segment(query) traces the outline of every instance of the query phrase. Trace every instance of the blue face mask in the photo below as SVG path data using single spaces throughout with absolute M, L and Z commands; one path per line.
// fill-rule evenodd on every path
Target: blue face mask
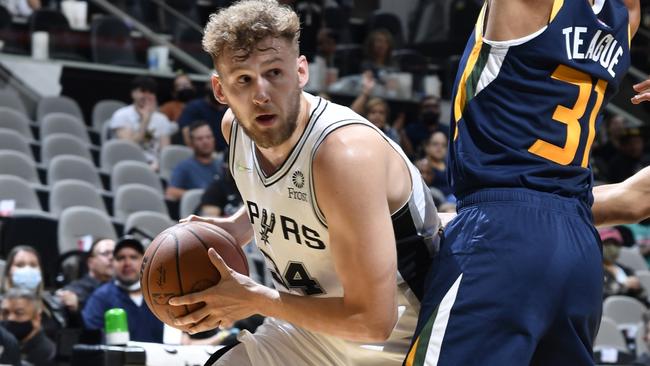
M 41 273 L 39 269 L 35 267 L 29 266 L 23 266 L 15 269 L 12 274 L 12 282 L 15 287 L 23 288 L 34 291 L 38 287 L 42 280 Z

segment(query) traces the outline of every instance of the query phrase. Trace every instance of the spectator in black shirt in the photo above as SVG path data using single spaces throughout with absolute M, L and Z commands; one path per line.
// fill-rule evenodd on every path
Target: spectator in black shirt
M 88 253 L 87 260 L 88 273 L 81 278 L 71 282 L 62 289 L 55 293 L 68 310 L 71 326 L 83 326 L 81 319 L 80 312 L 88 298 L 96 288 L 108 281 L 113 277 L 113 269 L 112 264 L 115 241 L 111 239 L 97 239 L 92 245 Z
M 609 161 L 609 181 L 613 183 L 621 182 L 634 174 L 646 166 L 650 164 L 650 156 L 644 154 L 644 138 L 639 128 L 627 128 L 620 139 L 621 143 L 619 152 Z
M 215 176 L 215 180 L 207 187 L 201 199 L 200 208 L 199 212 L 201 216 L 220 217 L 225 216 L 229 216 L 235 212 L 242 204 L 242 199 L 228 168 L 226 161 L 225 163 L 223 176 Z M 228 154 L 223 155 L 228 157 Z
M 21 366 L 20 353 L 19 346 L 17 341 L 13 334 L 6 329 L 2 326 L 0 326 L 0 345 L 2 348 L 0 351 L 0 364 L 5 365 L 17 366 Z
M 1 311 L 2 325 L 10 332 L 11 332 L 20 343 L 21 355 L 24 360 L 29 362 L 35 366 L 43 366 L 54 365 L 54 359 L 56 355 L 56 346 L 53 341 L 48 338 L 43 330 L 41 322 L 42 318 L 42 303 L 36 294 L 32 291 L 22 288 L 12 288 L 5 293 L 1 304 Z

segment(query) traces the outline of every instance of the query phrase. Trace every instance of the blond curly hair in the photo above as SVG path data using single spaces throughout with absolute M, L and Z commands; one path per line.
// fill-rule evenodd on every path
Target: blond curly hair
M 294 45 L 296 52 L 298 52 L 298 41 L 300 34 L 300 22 L 298 16 L 290 7 L 278 4 L 276 0 L 242 0 L 211 15 L 205 28 L 202 43 L 203 48 L 212 58 L 215 65 L 219 56 L 226 50 L 244 52 L 237 55 L 237 59 L 244 60 L 249 57 L 258 43 L 268 37 L 285 39 Z

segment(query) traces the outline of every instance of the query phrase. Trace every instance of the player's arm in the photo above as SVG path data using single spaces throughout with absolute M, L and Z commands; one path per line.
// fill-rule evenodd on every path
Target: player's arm
M 646 167 L 631 177 L 620 183 L 598 186 L 593 188 L 594 202 L 592 209 L 594 224 L 597 226 L 603 226 L 638 222 L 650 217 L 650 167 Z
M 313 165 L 316 195 L 320 207 L 328 221 L 330 248 L 337 276 L 343 285 L 343 297 L 323 298 L 285 294 L 255 283 L 250 278 L 237 274 L 227 267 L 213 250 L 209 250 L 209 256 L 222 275 L 221 283 L 209 289 L 170 300 L 170 304 L 177 305 L 205 302 L 205 307 L 177 320 L 176 326 L 184 327 L 199 322 L 189 330 L 196 331 L 213 328 L 220 323 L 227 326 L 236 320 L 255 314 L 279 318 L 311 331 L 320 332 L 350 340 L 372 342 L 384 340 L 390 333 L 397 319 L 396 290 L 396 255 L 395 242 L 387 199 L 387 186 L 389 181 L 385 143 L 368 128 L 347 126 L 344 138 L 337 131 L 330 135 L 320 148 Z

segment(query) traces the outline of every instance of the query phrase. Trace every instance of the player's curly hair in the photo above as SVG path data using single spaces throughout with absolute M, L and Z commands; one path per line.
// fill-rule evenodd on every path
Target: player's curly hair
M 298 41 L 300 34 L 300 24 L 298 16 L 290 7 L 281 5 L 276 0 L 242 0 L 211 15 L 205 28 L 202 43 L 203 49 L 210 54 L 215 65 L 219 56 L 226 50 L 244 52 L 236 56 L 244 60 L 249 57 L 258 43 L 267 37 L 282 38 L 292 43 L 298 53 Z

